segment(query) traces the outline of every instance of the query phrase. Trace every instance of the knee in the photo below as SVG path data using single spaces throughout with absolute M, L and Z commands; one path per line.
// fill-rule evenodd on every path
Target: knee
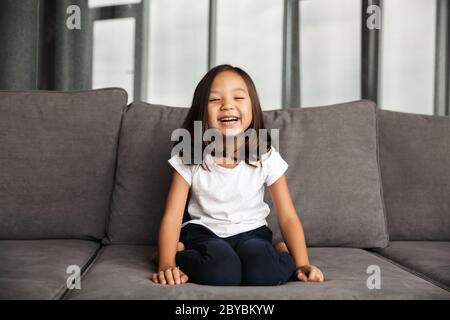
M 208 252 L 203 257 L 203 262 L 197 273 L 198 277 L 196 282 L 204 285 L 227 286 L 237 286 L 241 285 L 242 273 L 241 261 L 236 253 L 227 243 L 210 243 L 208 246 Z
M 282 284 L 286 282 L 290 276 L 290 274 L 295 268 L 293 261 L 283 261 L 273 247 L 270 242 L 259 239 L 250 239 L 240 246 L 238 252 L 242 265 L 242 284 L 248 286 L 270 286 Z M 293 258 L 289 256 L 288 258 Z

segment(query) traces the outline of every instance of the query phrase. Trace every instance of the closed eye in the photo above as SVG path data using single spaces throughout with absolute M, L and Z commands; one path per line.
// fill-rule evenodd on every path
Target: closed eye
M 244 99 L 244 97 L 237 97 L 234 99 Z
M 213 102 L 217 101 L 220 99 L 215 98 L 217 99 L 211 99 L 208 101 Z

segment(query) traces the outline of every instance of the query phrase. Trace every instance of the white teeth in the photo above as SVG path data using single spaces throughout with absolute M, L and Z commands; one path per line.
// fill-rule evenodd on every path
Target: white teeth
M 221 118 L 220 121 L 226 121 L 235 120 L 235 121 L 239 119 L 235 117 L 224 117 L 226 118 Z

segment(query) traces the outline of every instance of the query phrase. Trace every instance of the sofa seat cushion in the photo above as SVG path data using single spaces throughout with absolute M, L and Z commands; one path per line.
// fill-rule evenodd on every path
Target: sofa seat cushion
M 389 246 L 383 249 L 376 249 L 376 252 L 385 257 L 405 267 L 421 276 L 425 277 L 430 281 L 434 282 L 450 291 L 450 242 L 428 241 L 391 241 Z
M 190 283 L 173 286 L 156 284 L 151 281 L 151 274 L 157 270 L 157 266 L 150 261 L 157 246 L 121 245 L 111 245 L 104 247 L 90 269 L 81 280 L 82 290 L 72 290 L 66 298 L 71 299 L 211 299 L 319 299 L 450 299 L 450 293 L 421 278 L 414 275 L 396 266 L 385 259 L 365 250 L 350 248 L 309 248 L 309 255 L 312 262 L 323 270 L 326 279 L 325 283 L 308 283 L 296 281 L 292 281 L 280 286 L 266 287 L 221 287 L 201 285 Z M 366 272 L 369 265 L 377 265 L 381 270 L 381 289 L 368 289 L 366 283 L 369 276 Z
M 94 256 L 100 245 L 95 242 L 84 240 L 0 240 L 0 300 L 9 299 L 19 300 L 30 299 L 57 299 L 61 297 L 67 289 L 67 278 L 74 273 L 66 273 L 68 265 L 77 265 L 83 270 Z

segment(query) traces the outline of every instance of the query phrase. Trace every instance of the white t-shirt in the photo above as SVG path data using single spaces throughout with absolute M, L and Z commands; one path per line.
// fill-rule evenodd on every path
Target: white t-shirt
M 183 223 L 182 227 L 189 223 L 196 223 L 207 227 L 218 236 L 224 238 L 255 229 L 267 224 L 266 218 L 270 212 L 269 206 L 263 201 L 264 193 L 264 185 L 269 186 L 281 177 L 288 168 L 287 164 L 276 149 L 272 146 L 270 151 L 262 156 L 256 168 L 241 161 L 233 168 L 226 168 L 217 164 L 211 155 L 206 156 L 205 161 L 211 171 L 203 169 L 200 164 L 194 165 L 185 165 L 178 154 L 171 157 L 168 161 L 187 182 L 192 188 L 191 196 L 188 206 L 188 210 L 191 220 Z

